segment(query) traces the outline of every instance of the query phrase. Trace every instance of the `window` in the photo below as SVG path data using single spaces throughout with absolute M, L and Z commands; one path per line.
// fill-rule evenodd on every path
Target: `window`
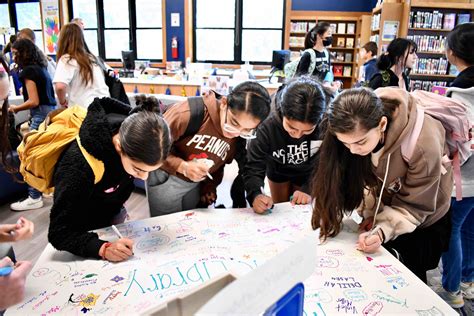
M 0 4 L 0 27 L 10 27 L 11 25 L 10 21 L 10 17 L 8 8 L 8 4 Z
M 194 51 L 194 59 L 203 62 L 241 63 L 248 61 L 262 63 L 269 63 L 272 59 L 272 51 L 283 48 L 285 0 L 261 0 L 257 1 L 247 0 L 194 0 Z M 265 12 L 265 18 L 262 18 L 262 12 Z
M 83 20 L 84 26 L 84 37 L 87 45 L 90 51 L 95 55 L 99 55 L 98 34 L 97 8 L 97 4 L 92 1 L 88 0 L 76 0 L 72 3 L 73 5 L 73 11 L 75 17 L 79 17 Z
M 35 32 L 36 38 L 36 45 L 43 51 L 43 38 L 41 21 L 40 6 L 39 2 L 25 2 L 23 3 L 16 3 L 15 5 L 17 26 L 18 30 L 25 28 L 29 28 Z
M 84 35 L 86 41 L 92 53 L 99 55 L 107 60 L 121 60 L 121 51 L 132 50 L 136 51 L 137 59 L 145 59 L 153 61 L 161 61 L 163 58 L 163 39 L 162 4 L 165 0 L 70 0 L 70 16 L 82 18 L 85 26 Z

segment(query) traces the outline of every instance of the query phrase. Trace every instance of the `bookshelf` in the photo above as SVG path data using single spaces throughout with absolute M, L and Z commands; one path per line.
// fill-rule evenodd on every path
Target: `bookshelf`
M 322 21 L 330 23 L 333 30 L 333 43 L 331 47 L 328 47 L 331 57 L 331 67 L 332 65 L 335 80 L 342 80 L 344 88 L 349 88 L 353 86 L 357 78 L 357 74 L 355 71 L 356 48 L 357 44 L 356 38 L 360 27 L 358 21 L 362 13 L 356 12 L 353 14 L 347 12 L 293 11 L 290 13 L 288 48 L 291 52 L 291 61 L 300 57 L 300 53 L 304 50 L 304 39 L 307 32 L 319 22 Z
M 396 23 L 398 22 L 397 33 L 396 31 L 395 37 L 405 36 L 406 32 L 406 28 L 401 27 L 403 22 L 402 19 L 403 11 L 405 4 L 401 3 L 383 2 L 382 4 L 373 9 L 372 13 L 371 22 L 370 28 L 371 32 L 369 40 L 377 43 L 378 49 L 378 53 L 381 54 L 393 38 L 390 38 L 387 33 L 388 33 L 388 26 L 391 22 Z
M 455 68 L 450 65 L 445 56 L 445 39 L 454 26 L 465 21 L 473 21 L 474 7 L 474 3 L 461 0 L 428 1 L 420 0 L 412 0 L 406 9 L 405 7 L 404 18 L 407 22 L 405 26 L 407 29 L 407 38 L 414 40 L 418 46 L 418 59 L 410 76 L 412 89 L 421 89 L 430 91 L 434 85 L 447 86 L 456 76 Z
M 371 31 L 370 26 L 371 28 L 371 15 L 367 14 L 359 17 L 358 22 L 356 40 L 356 49 L 354 63 L 355 61 L 355 68 L 353 76 L 354 78 L 354 82 L 358 82 L 357 81 L 360 75 L 361 69 L 363 65 L 363 61 L 361 59 L 359 55 L 360 49 L 366 43 L 370 41 Z

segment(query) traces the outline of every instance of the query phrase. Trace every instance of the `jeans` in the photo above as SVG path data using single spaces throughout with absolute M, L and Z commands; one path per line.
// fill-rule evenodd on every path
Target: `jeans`
M 151 217 L 164 215 L 192 209 L 196 208 L 200 199 L 200 184 L 198 183 L 185 181 L 178 177 L 169 174 L 162 170 L 159 169 L 150 173 L 147 182 L 146 187 Z
M 465 197 L 460 201 L 456 201 L 454 197 L 452 200 L 452 229 L 449 248 L 442 256 L 443 269 L 442 284 L 444 289 L 450 292 L 455 292 L 459 290 L 461 281 L 466 282 L 470 282 L 474 281 L 474 197 Z
M 56 106 L 41 105 L 34 108 L 30 109 L 31 120 L 30 125 L 30 130 L 34 130 L 38 129 L 39 125 L 44 121 L 48 113 L 56 109 Z M 43 194 L 41 192 L 29 186 L 28 190 L 28 194 L 30 198 L 36 199 L 40 198 Z

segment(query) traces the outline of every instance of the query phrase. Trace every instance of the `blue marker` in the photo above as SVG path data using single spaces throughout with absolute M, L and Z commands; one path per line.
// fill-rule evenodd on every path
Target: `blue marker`
M 11 266 L 8 266 L 0 268 L 0 276 L 7 276 L 11 274 L 13 272 L 14 268 Z

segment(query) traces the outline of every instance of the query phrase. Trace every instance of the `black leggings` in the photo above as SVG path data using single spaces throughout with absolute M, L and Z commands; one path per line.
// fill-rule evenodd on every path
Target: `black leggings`
M 400 255 L 400 261 L 419 278 L 427 284 L 426 271 L 437 268 L 442 253 L 448 249 L 451 230 L 451 218 L 449 210 L 442 218 L 430 226 L 419 229 L 407 234 L 402 235 L 384 244 L 384 247 L 388 250 L 395 249 Z

